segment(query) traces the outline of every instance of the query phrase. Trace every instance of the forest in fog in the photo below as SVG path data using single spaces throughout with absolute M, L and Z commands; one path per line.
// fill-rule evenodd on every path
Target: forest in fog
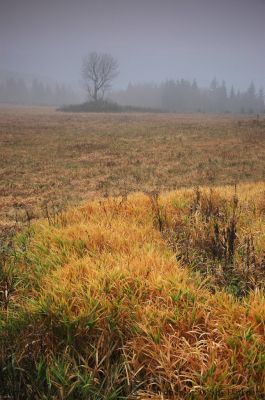
M 126 90 L 119 91 L 112 95 L 113 100 L 123 105 L 127 105 L 156 108 L 171 112 L 199 112 L 222 113 L 230 112 L 233 113 L 263 113 L 265 108 L 264 105 L 264 94 L 262 89 L 256 90 L 255 86 L 252 82 L 246 91 L 235 90 L 233 86 L 228 90 L 224 81 L 220 83 L 214 78 L 208 88 L 200 88 L 197 84 L 196 79 L 192 82 L 183 79 L 178 81 L 170 80 L 165 81 L 158 85 L 150 83 L 148 84 L 129 84 Z
M 63 84 L 57 84 L 45 83 L 38 79 L 34 79 L 29 83 L 22 78 L 18 78 L 11 77 L 0 81 L 0 103 L 24 105 L 42 105 L 59 106 L 63 104 L 68 104 L 78 102 L 78 96 L 73 89 Z
M 256 89 L 255 85 L 251 83 L 246 91 L 235 90 L 234 87 L 228 88 L 224 81 L 220 83 L 214 78 L 208 88 L 199 87 L 195 79 L 193 82 L 182 79 L 180 80 L 166 80 L 159 84 L 151 83 L 129 84 L 126 89 L 109 93 L 107 98 L 122 105 L 127 105 L 141 107 L 148 107 L 169 112 L 182 112 L 237 113 L 264 113 L 265 108 L 264 103 L 264 94 L 262 89 Z M 65 104 L 74 104 L 86 99 L 84 92 L 83 100 L 80 91 L 72 89 L 71 87 L 63 84 L 52 83 L 45 83 L 38 79 L 34 79 L 29 83 L 22 78 L 17 78 L 11 77 L 0 82 L 0 103 L 28 105 L 42 105 L 59 106 Z

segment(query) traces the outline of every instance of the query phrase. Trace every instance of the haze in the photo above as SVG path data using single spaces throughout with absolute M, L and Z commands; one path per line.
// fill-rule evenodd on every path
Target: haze
M 124 87 L 130 82 L 161 81 L 166 78 L 181 79 L 196 79 L 200 85 L 206 85 L 215 77 L 239 88 L 246 88 L 252 80 L 258 87 L 264 87 L 265 53 L 264 49 L 265 35 L 265 2 L 261 0 L 187 0 L 183 1 L 175 0 L 104 0 L 90 1 L 48 0 L 44 1 L 32 0 L 0 0 L 0 69 L 16 71 L 20 73 L 31 73 L 78 85 L 82 58 L 90 51 L 95 51 L 111 53 L 119 60 L 120 74 L 113 85 L 118 89 Z

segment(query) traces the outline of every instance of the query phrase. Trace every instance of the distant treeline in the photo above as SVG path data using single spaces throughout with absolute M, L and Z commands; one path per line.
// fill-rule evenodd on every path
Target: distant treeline
M 58 106 L 64 104 L 76 103 L 78 99 L 74 91 L 70 88 L 64 85 L 58 84 L 45 84 L 35 78 L 30 84 L 26 84 L 23 79 L 8 78 L 0 83 L 0 103 L 16 104 L 29 105 L 51 105 Z
M 263 89 L 257 90 L 252 82 L 246 91 L 235 91 L 233 87 L 227 89 L 225 82 L 219 83 L 215 78 L 211 83 L 209 88 L 199 88 L 195 80 L 192 82 L 183 79 L 181 80 L 169 80 L 165 81 L 160 84 L 147 83 L 143 84 L 129 84 L 127 89 L 111 93 L 111 100 L 117 103 L 122 106 L 131 106 L 132 108 L 160 110 L 170 112 L 195 112 L 224 113 L 228 112 L 235 113 L 265 113 L 264 96 Z M 26 82 L 21 78 L 15 78 L 11 77 L 0 82 L 0 103 L 18 104 L 27 105 L 44 105 L 59 106 L 79 103 L 80 97 L 74 90 L 67 86 L 62 84 L 54 84 L 44 83 L 36 78 L 30 83 Z
M 158 85 L 154 84 L 129 84 L 126 90 L 119 91 L 112 94 L 112 99 L 122 105 L 127 105 L 153 108 L 173 112 L 199 112 L 222 113 L 230 112 L 233 113 L 264 113 L 265 109 L 264 102 L 264 94 L 261 88 L 258 92 L 252 82 L 246 91 L 235 91 L 232 86 L 228 91 L 225 82 L 219 84 L 215 78 L 208 88 L 199 88 L 195 80 L 192 82 L 183 79 L 178 81 L 172 80 L 168 80 Z

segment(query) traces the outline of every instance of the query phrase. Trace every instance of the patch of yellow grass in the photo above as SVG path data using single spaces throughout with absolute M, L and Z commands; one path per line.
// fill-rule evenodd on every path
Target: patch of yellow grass
M 164 236 L 157 228 L 155 211 L 149 196 L 137 192 L 126 199 L 112 198 L 92 202 L 64 213 L 55 226 L 49 226 L 46 221 L 38 221 L 25 241 L 25 235 L 18 237 L 16 255 L 6 263 L 15 264 L 15 276 L 20 282 L 7 311 L 2 309 L 1 334 L 6 344 L 1 353 L 1 368 L 8 359 L 7 351 L 12 352 L 20 371 L 20 390 L 40 396 L 49 395 L 55 398 L 107 398 L 172 399 L 259 399 L 265 394 L 265 300 L 262 288 L 250 291 L 249 295 L 239 299 L 219 288 L 213 293 L 207 289 L 207 280 L 177 261 Z M 264 193 L 265 185 L 261 183 L 238 186 L 237 193 L 242 210 L 238 228 L 239 232 L 250 229 L 257 237 L 259 251 L 264 253 L 264 213 L 257 207 Z M 193 201 L 194 191 L 185 189 L 160 195 L 158 201 L 161 212 L 169 225 L 174 221 L 180 223 Z M 234 188 L 222 187 L 215 194 L 215 204 L 226 198 L 229 203 L 233 200 Z M 85 389 L 84 379 L 91 376 L 90 392 Z M 45 366 L 41 385 L 39 376 L 40 362 Z M 29 372 L 29 357 L 33 364 Z

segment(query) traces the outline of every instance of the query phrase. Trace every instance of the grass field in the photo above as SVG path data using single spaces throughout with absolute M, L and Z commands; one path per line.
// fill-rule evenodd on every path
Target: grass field
M 231 184 L 249 181 L 263 181 L 265 176 L 265 120 L 245 117 L 193 115 L 155 114 L 67 114 L 44 108 L 31 108 L 1 107 L 0 112 L 0 217 L 3 224 L 12 225 L 16 216 L 21 214 L 21 209 L 27 208 L 28 212 L 39 215 L 41 208 L 63 206 L 101 196 L 122 194 L 140 190 L 145 192 L 169 190 L 181 187 L 194 187 L 198 185 L 214 185 Z
M 257 400 L 263 400 L 265 395 L 265 166 L 265 121 L 247 117 L 155 114 L 109 115 L 62 114 L 46 109 L 2 108 L 0 112 L 1 166 L 1 219 L 3 238 L 8 227 L 24 225 L 14 236 L 1 241 L 0 266 L 0 397 L 17 400 L 31 399 L 52 400 L 119 400 L 123 399 L 156 400 Z M 79 206 L 66 209 L 59 208 L 79 202 Z
M 0 352 L 0 393 L 15 399 L 183 399 L 263 399 L 265 391 L 265 301 L 264 296 L 265 250 L 265 184 L 238 186 L 236 195 L 232 187 L 201 191 L 200 196 L 192 190 L 182 190 L 155 197 L 137 193 L 126 198 L 112 198 L 91 202 L 63 213 L 55 220 L 42 220 L 16 236 L 1 273 Z M 219 225 L 219 236 L 215 233 Z

